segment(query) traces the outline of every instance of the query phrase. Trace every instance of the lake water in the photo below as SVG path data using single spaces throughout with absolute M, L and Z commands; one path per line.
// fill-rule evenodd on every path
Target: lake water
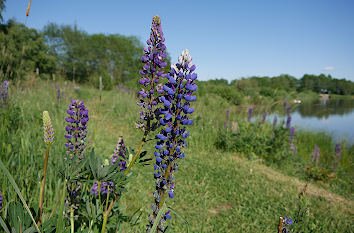
M 349 144 L 354 144 L 354 99 L 330 99 L 328 100 L 320 100 L 303 102 L 299 104 L 297 104 L 291 112 L 292 124 L 297 128 L 308 130 L 315 130 L 326 131 L 334 136 L 335 140 L 340 140 L 345 138 Z M 284 119 L 284 116 L 278 116 L 280 119 Z M 269 120 L 273 120 L 273 116 L 271 115 Z

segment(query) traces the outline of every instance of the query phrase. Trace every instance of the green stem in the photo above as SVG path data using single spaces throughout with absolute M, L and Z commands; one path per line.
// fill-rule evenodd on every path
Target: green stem
M 71 229 L 71 233 L 74 233 L 74 210 L 72 206 L 70 210 L 70 215 Z
M 114 198 L 110 204 L 109 208 L 108 209 L 104 214 L 104 216 L 102 228 L 101 233 L 104 233 L 105 231 L 106 226 L 108 219 L 108 217 L 113 207 L 115 200 Z
M 47 173 L 47 169 L 49 153 L 50 149 L 50 144 L 47 144 L 46 154 L 44 166 L 43 171 L 43 178 L 42 182 L 40 198 L 40 202 L 39 206 L 40 206 L 39 220 L 38 224 L 40 224 L 42 222 L 43 206 L 44 197 L 45 181 Z
M 135 162 L 137 158 L 140 153 L 141 149 L 142 151 L 143 146 L 146 141 L 147 136 L 149 131 L 149 129 L 147 129 L 144 134 L 143 139 L 142 137 L 141 143 L 138 149 L 129 165 L 125 172 L 125 174 L 128 174 L 129 171 Z

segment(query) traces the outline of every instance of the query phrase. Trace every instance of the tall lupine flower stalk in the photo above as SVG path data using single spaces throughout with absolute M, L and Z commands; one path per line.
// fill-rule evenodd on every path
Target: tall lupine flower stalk
M 315 147 L 311 155 L 311 157 L 314 161 L 316 166 L 317 165 L 318 165 L 320 158 L 320 149 L 316 144 Z
M 84 150 L 86 146 L 87 124 L 89 119 L 88 112 L 82 100 L 72 100 L 67 111 L 68 117 L 65 118 L 66 122 L 68 123 L 65 129 L 67 133 L 65 137 L 67 141 L 65 145 L 67 148 L 67 154 L 66 161 L 68 169 L 72 169 L 77 165 L 79 161 L 83 159 L 84 154 Z M 81 183 L 75 181 L 68 180 L 66 183 L 66 189 L 68 193 L 68 197 L 66 203 L 70 210 L 71 230 L 73 233 L 74 229 L 74 210 L 78 208 L 79 204 L 79 196 L 81 189 Z
M 295 127 L 290 127 L 290 131 L 289 129 L 290 133 L 289 134 L 290 138 L 289 143 L 291 145 L 293 145 L 293 142 L 295 134 Z
M 45 181 L 47 173 L 47 169 L 49 154 L 50 149 L 52 142 L 53 144 L 54 136 L 54 131 L 51 120 L 48 111 L 44 111 L 43 114 L 43 125 L 44 141 L 47 146 L 46 151 L 44 166 L 43 171 L 43 177 L 41 189 L 40 194 L 40 200 L 39 205 L 40 209 L 39 214 L 39 224 L 40 224 L 42 220 L 43 206 L 44 197 Z
M 1 189 L 0 192 L 0 211 L 3 207 L 2 205 L 3 203 L 3 197 Z
M 273 128 L 275 128 L 277 124 L 277 120 L 278 120 L 277 116 L 275 115 L 273 119 Z
M 157 141 L 155 156 L 156 162 L 154 166 L 155 172 L 154 174 L 156 191 L 154 193 L 155 202 L 152 206 L 153 213 L 149 215 L 149 222 L 147 226 L 148 233 L 156 220 L 158 214 L 164 202 L 164 198 L 167 191 L 170 198 L 174 197 L 175 180 L 174 173 L 178 168 L 178 160 L 184 158 L 185 155 L 182 150 L 187 144 L 185 140 L 189 136 L 189 132 L 185 127 L 193 124 L 193 120 L 188 117 L 195 111 L 191 106 L 191 102 L 196 101 L 196 96 L 192 93 L 198 89 L 196 82 L 197 74 L 192 72 L 197 68 L 192 63 L 192 59 L 187 49 L 182 52 L 177 64 L 171 65 L 171 71 L 168 75 L 168 82 L 162 87 L 164 91 L 159 100 L 163 103 L 163 107 L 158 110 L 158 118 L 162 128 L 159 134 L 156 135 Z M 164 222 L 171 217 L 168 212 L 162 214 L 164 216 L 158 224 L 157 232 L 164 232 L 167 228 L 163 226 Z
M 338 166 L 340 162 L 341 156 L 341 152 L 342 150 L 341 145 L 340 143 L 336 143 L 335 148 L 335 161 L 334 165 L 333 170 L 336 171 Z
M 67 133 L 65 136 L 67 142 L 65 145 L 67 148 L 67 159 L 70 165 L 72 162 L 72 160 L 82 160 L 84 155 L 84 151 L 86 144 L 87 126 L 86 126 L 89 119 L 88 112 L 82 100 L 72 100 L 67 111 L 68 117 L 65 118 L 66 122 L 68 123 L 65 129 Z
M 286 124 L 286 128 L 290 129 L 291 125 L 291 122 L 292 118 L 290 114 L 289 114 L 287 118 Z
M 1 83 L 0 84 L 0 106 L 3 105 L 5 105 L 7 102 L 8 95 L 8 91 L 9 81 L 6 81 L 6 80 Z
M 114 193 L 115 189 L 115 185 L 113 182 L 109 181 L 110 182 L 103 182 L 100 184 L 100 188 L 98 188 L 98 181 L 95 185 L 95 182 L 90 194 L 96 194 L 96 196 L 100 193 L 104 195 L 105 194 L 107 195 L 107 199 L 106 206 L 104 214 L 103 223 L 101 232 L 103 233 L 105 232 L 105 228 L 108 220 L 109 215 L 112 209 L 117 197 L 122 193 Z M 127 169 L 126 164 L 127 166 L 127 149 L 124 143 L 123 138 L 124 137 L 120 136 L 116 147 L 113 154 L 110 165 L 113 166 L 117 166 L 119 167 L 121 172 L 122 172 Z M 110 193 L 114 194 L 113 199 L 108 208 L 108 203 L 109 193 Z
M 249 108 L 248 112 L 248 116 L 247 119 L 249 123 L 252 116 L 253 112 L 253 108 Z
M 263 114 L 262 115 L 262 124 L 265 122 L 267 114 L 267 110 L 264 110 Z
M 165 52 L 166 47 L 164 43 L 165 39 L 163 35 L 161 24 L 161 20 L 159 16 L 154 16 L 152 22 L 150 36 L 147 42 L 148 47 L 144 47 L 144 56 L 141 57 L 141 61 L 144 65 L 140 72 L 141 78 L 138 83 L 142 86 L 140 91 L 138 91 L 139 99 L 138 105 L 141 107 L 140 118 L 137 124 L 137 127 L 142 129 L 144 133 L 141 143 L 136 153 L 125 172 L 128 173 L 138 156 L 146 140 L 149 133 L 157 128 L 159 124 L 156 120 L 155 110 L 159 100 L 156 96 L 157 93 L 162 93 L 162 83 L 159 83 L 161 78 L 167 77 L 163 72 L 163 68 L 167 66 L 166 57 L 168 56 Z

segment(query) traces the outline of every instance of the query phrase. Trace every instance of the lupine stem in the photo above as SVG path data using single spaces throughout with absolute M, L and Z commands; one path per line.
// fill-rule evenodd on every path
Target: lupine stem
M 283 226 L 282 228 L 283 218 L 281 217 L 279 218 L 278 229 L 278 233 L 281 233 L 282 231 Z
M 147 131 L 146 129 L 143 137 L 141 141 L 141 143 L 139 147 L 132 160 L 129 164 L 128 168 L 125 170 L 125 174 L 128 174 L 129 171 L 135 162 L 137 158 L 140 153 L 141 149 L 142 151 L 143 146 L 146 141 L 147 136 L 149 132 L 149 128 Z
M 115 196 L 115 197 L 110 204 L 108 209 L 109 210 L 105 211 L 104 216 L 102 228 L 101 233 L 104 233 L 105 231 L 106 226 L 108 219 L 108 217 L 112 209 L 115 202 L 115 198 L 118 196 Z
M 72 206 L 70 210 L 70 215 L 71 229 L 71 233 L 74 233 L 74 210 Z
M 48 160 L 50 148 L 50 144 L 47 144 L 46 154 L 44 166 L 43 171 L 43 177 L 41 189 L 40 200 L 40 212 L 38 225 L 39 224 L 42 222 L 43 206 L 44 196 L 45 182 L 47 171 Z

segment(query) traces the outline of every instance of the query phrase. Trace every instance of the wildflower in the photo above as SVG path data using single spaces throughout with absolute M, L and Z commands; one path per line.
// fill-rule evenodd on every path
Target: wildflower
M 0 211 L 3 207 L 2 208 L 3 201 L 3 197 L 1 189 L 0 192 Z
M 341 145 L 340 143 L 336 143 L 335 148 L 335 159 L 334 168 L 333 168 L 335 172 L 336 170 L 341 158 L 341 152 L 342 150 Z
M 8 95 L 8 91 L 9 81 L 6 81 L 6 80 L 1 83 L 0 84 L 0 105 L 5 105 L 7 102 Z
M 315 162 L 316 166 L 318 164 L 320 157 L 320 149 L 316 144 L 315 147 L 311 155 L 311 157 Z
M 83 159 L 84 151 L 86 144 L 87 126 L 86 126 L 89 119 L 88 112 L 82 100 L 72 100 L 67 111 L 68 117 L 65 118 L 66 122 L 68 123 L 65 129 L 67 133 L 65 136 L 67 142 L 65 145 L 67 148 L 67 153 L 71 161 L 74 158 Z
M 113 154 L 110 165 L 112 166 L 116 166 L 120 167 L 120 171 L 124 171 L 127 167 L 126 166 L 126 153 L 127 151 L 122 136 L 120 136 L 118 140 L 118 142 Z M 109 188 L 109 192 L 112 193 L 115 191 L 115 185 L 114 183 L 110 181 L 106 182 L 101 182 L 100 185 L 100 190 L 98 187 L 98 181 L 95 181 L 91 189 L 90 193 L 96 195 L 97 197 L 100 191 L 101 196 L 102 195 L 107 194 Z
M 101 182 L 99 186 L 98 183 L 98 181 L 96 181 L 93 183 L 93 187 L 91 189 L 90 193 L 97 196 L 100 194 L 101 195 L 107 195 L 109 190 L 109 193 L 113 193 L 115 189 L 115 184 L 112 182 L 111 181 L 107 182 Z M 99 187 L 101 188 L 98 188 Z
M 297 146 L 293 146 L 293 154 L 296 155 L 297 151 Z
M 253 112 L 253 108 L 249 108 L 248 113 L 248 119 L 247 117 L 248 122 L 249 122 L 252 116 Z
M 289 226 L 293 224 L 293 220 L 290 218 L 286 216 L 283 218 L 283 220 L 282 231 L 280 232 L 284 233 L 288 233 L 292 232 L 288 229 L 287 230 L 287 226 Z
M 139 97 L 140 99 L 138 105 L 143 109 L 140 113 L 140 119 L 143 121 L 139 121 L 138 124 L 145 132 L 151 130 L 151 122 L 154 118 L 154 107 L 158 104 L 159 100 L 155 97 L 155 93 L 158 93 L 162 91 L 161 86 L 161 82 L 159 85 L 160 78 L 166 77 L 166 74 L 163 73 L 163 68 L 167 66 L 166 57 L 168 56 L 165 52 L 166 47 L 163 42 L 165 41 L 162 30 L 161 23 L 159 16 L 154 16 L 153 19 L 150 33 L 150 37 L 147 41 L 148 47 L 144 47 L 144 56 L 141 57 L 141 62 L 145 64 L 140 72 L 141 76 L 142 76 L 138 83 L 143 86 L 138 92 Z M 146 120 L 146 124 L 142 123 Z
M 285 110 L 287 106 L 287 99 L 285 98 L 283 102 L 283 106 Z
M 54 132 L 50 116 L 49 115 L 48 111 L 44 111 L 43 114 L 43 124 L 44 138 L 44 142 L 48 145 L 52 144 L 53 142 L 54 136 Z
M 275 115 L 273 119 L 273 128 L 275 128 L 277 123 L 277 116 Z
M 291 118 L 292 120 L 291 115 L 288 115 L 286 123 L 286 128 L 288 128 L 289 129 L 291 125 Z
M 164 195 L 167 190 L 170 198 L 174 198 L 174 173 L 178 168 L 178 160 L 184 158 L 185 154 L 183 153 L 182 149 L 187 146 L 186 139 L 190 134 L 186 127 L 193 124 L 193 120 L 189 116 L 195 111 L 191 106 L 191 102 L 195 101 L 196 97 L 193 93 L 198 87 L 195 81 L 197 78 L 197 74 L 192 72 L 197 68 L 192 63 L 192 58 L 189 54 L 189 52 L 186 48 L 179 57 L 177 64 L 171 65 L 171 71 L 167 77 L 168 81 L 163 87 L 164 92 L 160 97 L 161 104 L 163 102 L 163 107 L 159 108 L 157 116 L 160 123 L 164 128 L 156 135 L 157 141 L 155 156 L 156 163 L 154 167 L 155 171 L 154 175 L 156 187 L 154 194 L 155 202 L 152 206 L 153 211 L 153 215 L 150 215 L 150 220 L 146 230 L 151 228 L 156 217 L 163 202 Z M 162 228 L 158 228 L 162 231 Z
M 126 165 L 126 148 L 124 144 L 123 138 L 121 135 L 118 141 L 117 145 L 111 160 L 111 165 L 115 165 L 117 162 L 117 167 L 118 165 L 120 167 L 120 171 L 124 170 L 127 168 Z M 118 164 L 117 161 L 117 159 L 118 160 Z
M 286 111 L 287 115 L 289 115 L 291 111 L 291 107 L 292 108 L 290 105 L 289 108 L 288 106 Z
M 266 119 L 267 114 L 267 110 L 264 110 L 263 114 L 262 115 L 262 125 Z
M 57 100 L 59 103 L 60 99 L 60 94 L 61 96 L 60 88 L 58 88 L 57 91 Z

